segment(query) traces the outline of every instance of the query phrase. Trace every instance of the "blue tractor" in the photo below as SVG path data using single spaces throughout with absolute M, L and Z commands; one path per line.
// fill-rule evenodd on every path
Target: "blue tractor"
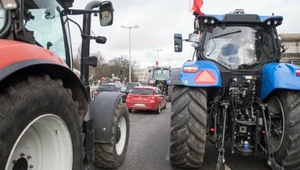
M 229 142 L 231 147 L 228 151 L 233 154 L 240 154 L 246 156 L 262 154 L 266 159 L 267 164 L 274 170 L 295 170 L 300 168 L 300 66 L 286 63 L 280 63 L 280 56 L 287 48 L 281 44 L 276 28 L 281 25 L 283 20 L 283 16 L 262 16 L 254 14 L 245 14 L 244 10 L 236 10 L 232 13 L 221 15 L 195 15 L 194 33 L 199 35 L 193 59 L 183 63 L 182 68 L 172 68 L 172 82 L 174 86 L 172 96 L 172 106 L 170 140 L 170 163 L 176 167 L 199 168 L 203 162 L 206 142 L 211 142 L 217 149 L 219 153 L 216 168 L 218 170 L 225 168 L 224 145 L 225 141 Z M 174 39 L 175 52 L 182 52 L 182 34 L 175 34 Z
M 170 102 L 171 100 L 172 90 L 171 73 L 171 67 L 161 66 L 155 66 L 151 69 L 149 69 L 150 76 L 148 82 L 149 85 L 152 85 L 160 88 L 160 89 L 167 97 L 167 101 Z

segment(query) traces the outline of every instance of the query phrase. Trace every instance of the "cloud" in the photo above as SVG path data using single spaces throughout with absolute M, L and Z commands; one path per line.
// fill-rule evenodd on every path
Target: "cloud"
M 184 52 L 175 54 L 173 46 L 173 37 L 174 33 L 182 33 L 185 39 L 193 30 L 193 15 L 188 10 L 189 4 L 189 0 L 154 0 L 150 1 L 140 0 L 112 0 L 115 9 L 114 24 L 109 27 L 102 27 L 100 26 L 98 17 L 93 17 L 92 22 L 92 31 L 97 35 L 107 36 L 107 44 L 97 44 L 91 41 L 91 52 L 101 51 L 107 60 L 124 55 L 128 56 L 129 52 L 129 30 L 120 27 L 122 25 L 129 26 L 140 25 L 139 29 L 132 29 L 131 35 L 132 59 L 138 61 L 141 66 L 154 65 L 157 58 L 154 49 L 162 48 L 164 50 L 159 53 L 160 63 L 165 65 L 172 64 L 180 65 L 180 63 L 192 58 L 193 50 L 190 43 L 184 43 Z M 300 21 L 300 1 L 292 0 L 228 0 L 224 1 L 214 0 L 204 0 L 202 11 L 208 14 L 222 14 L 232 12 L 236 9 L 240 8 L 244 9 L 246 13 L 254 13 L 262 15 L 270 15 L 273 13 L 284 16 L 284 20 L 283 25 L 278 28 L 279 33 L 299 33 Z M 70 24 L 73 44 L 73 51 L 76 52 L 81 43 L 81 39 L 78 29 L 74 24 Z M 85 1 L 75 0 L 74 8 L 83 9 L 89 1 Z M 82 17 L 78 16 L 71 16 L 71 18 L 82 24 Z M 171 57 L 171 61 L 167 60 Z

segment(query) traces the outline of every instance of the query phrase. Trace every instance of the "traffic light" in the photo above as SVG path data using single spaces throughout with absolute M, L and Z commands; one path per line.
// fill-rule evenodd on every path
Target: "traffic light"
M 123 76 L 123 72 L 124 71 L 120 70 L 120 77 L 122 80 Z

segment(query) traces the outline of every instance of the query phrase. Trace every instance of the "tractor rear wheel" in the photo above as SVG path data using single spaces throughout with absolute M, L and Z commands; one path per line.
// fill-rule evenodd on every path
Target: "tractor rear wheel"
M 206 90 L 202 88 L 192 88 L 183 86 L 175 85 L 173 91 L 172 109 L 171 118 L 170 151 L 170 162 L 173 166 L 183 168 L 199 168 L 202 164 L 205 151 L 206 136 L 207 114 L 207 101 Z
M 78 113 L 78 105 L 72 98 L 72 91 L 63 87 L 63 82 L 60 80 L 53 80 L 47 75 L 43 76 L 33 76 L 15 79 L 11 78 L 5 80 L 1 82 L 0 89 L 0 146 L 1 153 L 0 158 L 0 170 L 27 169 L 51 170 L 53 169 L 60 170 L 82 170 L 82 147 L 81 126 L 80 117 Z
M 300 91 L 278 91 L 277 93 L 269 97 L 267 101 L 268 105 L 268 110 L 270 114 L 271 120 L 271 139 L 272 151 L 274 152 L 274 156 L 276 161 L 279 165 L 283 165 L 285 170 L 294 170 L 300 167 Z
M 171 102 L 172 101 L 172 97 L 173 85 L 169 85 L 168 87 L 168 91 L 167 102 Z
M 127 150 L 128 143 L 129 137 L 129 116 L 127 107 L 123 104 L 121 100 L 120 100 L 116 107 L 114 118 L 112 124 L 112 132 L 111 139 L 109 143 L 95 143 L 95 159 L 94 163 L 95 167 L 99 168 L 103 168 L 114 169 L 118 168 L 124 161 Z

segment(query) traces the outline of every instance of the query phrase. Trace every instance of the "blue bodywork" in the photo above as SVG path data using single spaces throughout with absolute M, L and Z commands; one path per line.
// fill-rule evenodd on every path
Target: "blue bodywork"
M 180 81 L 183 85 L 193 87 L 222 87 L 222 82 L 220 72 L 217 66 L 214 62 L 210 61 L 206 61 L 200 60 L 198 61 L 193 61 L 185 62 L 182 67 L 180 71 Z M 202 71 L 203 70 L 208 70 L 213 74 L 216 79 L 216 83 L 214 84 L 196 84 L 194 81 L 195 78 L 200 71 Z M 198 72 L 194 73 L 185 73 L 183 72 L 183 68 L 188 66 L 195 66 L 198 68 Z
M 254 15 L 257 16 L 257 18 L 256 22 L 264 23 L 265 22 L 270 19 L 277 20 L 283 20 L 283 17 L 281 16 L 266 16 Z M 208 17 L 213 18 L 220 22 L 226 22 L 227 20 L 226 21 L 226 16 L 230 15 L 231 14 L 218 15 L 210 14 L 206 14 L 208 15 L 200 16 L 205 18 Z M 237 15 L 242 17 L 248 15 L 250 14 L 248 14 L 239 14 Z M 240 21 L 236 20 L 236 22 L 250 22 L 246 20 L 243 21 Z M 230 22 L 235 22 L 232 20 L 230 20 Z M 251 14 L 253 15 L 255 14 Z
M 282 63 L 271 63 L 264 65 L 262 72 L 262 79 L 263 77 L 262 83 L 261 96 L 264 100 L 273 90 L 278 89 L 279 89 L 300 90 L 300 76 L 296 76 L 296 70 L 300 70 L 300 66 L 298 65 Z

